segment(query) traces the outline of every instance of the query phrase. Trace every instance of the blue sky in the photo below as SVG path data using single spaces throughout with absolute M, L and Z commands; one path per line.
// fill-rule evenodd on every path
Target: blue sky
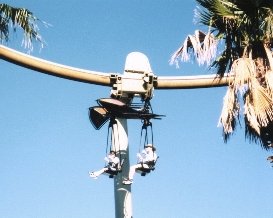
M 1 104 L 0 111 L 0 176 L 0 218 L 85 218 L 89 217 L 104 218 L 114 217 L 114 203 L 113 180 L 103 175 L 97 180 L 93 180 L 88 177 L 88 171 L 102 167 L 106 146 L 107 126 L 98 131 L 93 128 L 88 119 L 88 107 L 96 105 L 95 99 L 109 96 L 110 88 L 80 83 L 49 76 L 16 66 L 1 60 L 0 87 Z M 132 187 L 133 217 L 150 218 L 166 217 L 175 218 L 272 218 L 273 170 L 266 159 L 271 153 L 261 149 L 260 145 L 250 144 L 244 139 L 244 128 L 238 130 L 227 144 L 223 143 L 220 129 L 217 125 L 226 88 L 219 88 L 187 90 L 156 90 L 152 103 L 154 112 L 167 115 L 164 119 L 154 121 L 154 140 L 160 157 L 156 170 L 146 177 L 136 176 Z M 40 25 L 41 32 L 47 44 L 40 52 L 37 47 L 31 55 L 55 62 L 79 68 L 104 72 L 115 72 L 122 73 L 127 54 L 134 51 L 140 51 L 148 56 L 154 73 L 159 76 L 210 74 L 205 67 L 198 67 L 196 63 L 181 64 L 179 69 L 169 65 L 169 59 L 185 37 L 199 27 L 193 23 L 195 1 L 162 0 L 158 1 L 116 1 L 96 0 L 79 2 L 75 0 L 65 2 L 58 0 L 13 0 L 4 2 L 11 5 L 30 9 L 36 16 L 52 25 L 49 29 Z M 128 122 L 129 132 L 130 159 L 133 164 L 136 160 L 135 155 L 138 151 L 141 125 L 140 121 L 130 121 Z M 22 36 L 18 33 L 11 37 L 12 41 L 7 46 L 26 52 L 20 46 Z

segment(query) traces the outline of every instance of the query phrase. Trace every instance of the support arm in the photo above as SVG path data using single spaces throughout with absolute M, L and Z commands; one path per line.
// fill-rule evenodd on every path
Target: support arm
M 187 76 L 172 76 L 168 77 L 164 76 L 158 77 L 157 82 L 154 87 L 156 89 L 186 89 L 205 88 L 209 88 L 226 86 L 230 83 L 233 78 L 234 77 L 229 76 L 225 76 L 221 78 L 218 76 L 214 74 L 215 75 L 207 75 Z
M 24 54 L 15 50 L 6 47 L 0 44 L 0 58 L 14 64 L 30 69 L 53 76 L 76 81 L 81 82 L 92 84 L 112 87 L 113 83 L 111 76 L 118 74 L 112 73 L 113 74 L 86 70 L 72 67 L 51 62 Z M 184 89 L 205 88 L 227 86 L 230 81 L 233 77 L 228 77 L 216 78 L 215 75 L 200 75 L 196 76 L 172 76 L 168 77 L 164 76 L 159 76 L 156 81 L 154 85 L 154 89 Z
M 76 81 L 81 82 L 99 85 L 106 86 L 111 86 L 109 73 L 104 73 L 80 69 L 58 64 L 34 57 L 17 51 L 6 47 L 0 44 L 0 58 L 14 64 L 33 70 L 53 76 Z

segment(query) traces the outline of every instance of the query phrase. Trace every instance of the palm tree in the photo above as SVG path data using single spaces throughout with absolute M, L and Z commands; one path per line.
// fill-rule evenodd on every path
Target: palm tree
M 24 8 L 17 8 L 10 6 L 6 4 L 0 4 L 0 37 L 1 43 L 8 42 L 10 38 L 10 31 L 11 29 L 14 33 L 18 27 L 22 29 L 24 33 L 23 39 L 22 41 L 22 45 L 30 51 L 34 50 L 33 49 L 33 43 L 32 45 L 33 40 L 35 40 L 39 42 L 42 48 L 43 46 L 43 41 L 41 36 L 38 31 L 39 29 L 37 25 L 37 21 L 41 21 L 38 18 L 33 15 L 33 13 L 28 10 Z M 41 23 L 45 24 L 47 23 L 43 22 Z
M 273 41 L 273 0 L 196 0 L 199 5 L 195 11 L 195 17 L 199 23 L 208 27 L 208 31 L 205 33 L 197 29 L 195 34 L 188 36 L 180 48 L 176 51 L 172 57 L 171 62 L 176 64 L 180 60 L 187 61 L 192 57 L 196 59 L 199 64 L 207 64 L 210 70 L 215 70 L 218 76 L 222 77 L 226 74 L 233 77 L 229 84 L 227 92 L 224 98 L 223 109 L 219 120 L 219 124 L 223 129 L 225 143 L 234 132 L 242 117 L 244 118 L 245 126 L 245 135 L 251 142 L 260 143 L 264 149 L 272 148 L 273 144 L 273 59 L 272 55 Z M 221 49 L 217 55 L 216 51 Z

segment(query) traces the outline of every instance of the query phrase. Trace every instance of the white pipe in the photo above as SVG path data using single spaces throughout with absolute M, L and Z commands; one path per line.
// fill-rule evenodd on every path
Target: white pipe
M 115 217 L 118 218 L 131 218 L 132 216 L 132 201 L 131 186 L 129 185 L 124 185 L 122 182 L 125 177 L 128 177 L 129 170 L 130 168 L 128 138 L 127 120 L 125 119 L 116 119 L 116 124 L 113 125 L 113 143 L 112 141 L 113 150 L 118 151 L 118 156 L 121 160 L 119 161 L 124 161 L 123 163 L 122 170 L 116 177 L 115 175 L 114 184 L 115 206 Z

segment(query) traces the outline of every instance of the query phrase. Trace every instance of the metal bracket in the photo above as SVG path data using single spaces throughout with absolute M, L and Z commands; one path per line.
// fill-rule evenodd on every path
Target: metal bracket
M 114 74 L 110 75 L 110 80 L 113 85 L 112 88 L 111 92 L 111 96 L 118 99 L 123 98 L 132 98 L 136 96 L 138 96 L 142 98 L 142 100 L 147 100 L 152 98 L 153 96 L 154 85 L 157 83 L 157 76 L 156 76 L 151 72 L 136 71 L 130 70 L 126 70 L 124 74 L 125 75 L 120 75 Z

